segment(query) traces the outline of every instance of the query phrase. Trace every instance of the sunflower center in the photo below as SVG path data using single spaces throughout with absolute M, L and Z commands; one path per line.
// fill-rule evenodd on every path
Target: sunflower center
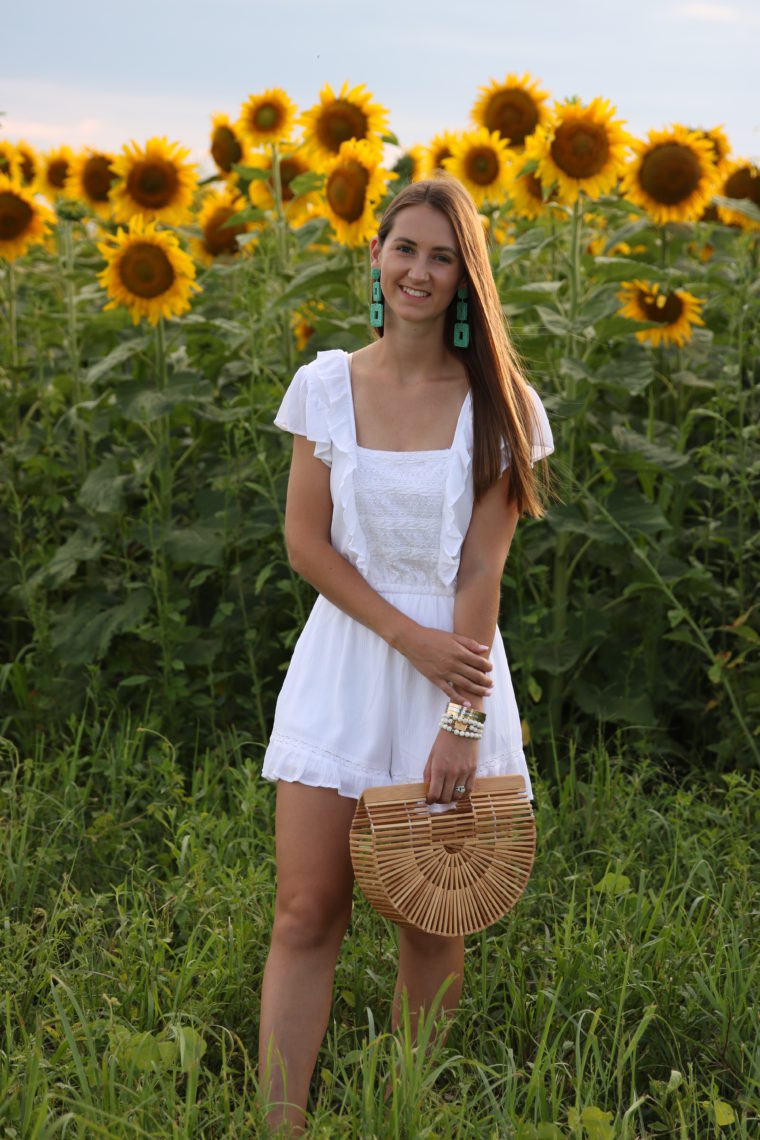
M 683 303 L 676 292 L 670 292 L 666 294 L 644 292 L 640 290 L 637 299 L 644 319 L 668 325 L 676 324 L 683 311 Z
M 491 147 L 473 147 L 466 156 L 465 167 L 469 179 L 478 185 L 483 186 L 491 185 L 498 178 L 499 170 L 499 164 L 498 157 Z
M 527 192 L 531 197 L 539 202 L 543 203 L 543 187 L 541 181 L 531 172 L 523 177 L 523 184 Z
M 435 151 L 432 157 L 432 163 L 433 169 L 443 168 L 443 163 L 445 159 L 451 157 L 452 151 L 447 147 L 442 147 Z
M 87 195 L 93 202 L 106 202 L 114 179 L 114 175 L 108 158 L 103 155 L 92 155 L 85 164 L 82 176 L 82 182 Z
M 236 236 L 245 232 L 245 225 L 228 226 L 224 225 L 237 211 L 228 206 L 221 206 L 211 215 L 204 225 L 203 230 L 203 247 L 212 257 L 227 253 L 237 253 L 238 249 L 236 241 Z
M 170 204 L 173 200 L 179 187 L 179 180 L 176 168 L 171 162 L 157 159 L 136 162 L 129 173 L 126 182 L 126 188 L 131 198 L 141 206 L 148 209 L 159 209 Z
M 369 178 L 368 172 L 358 161 L 350 160 L 335 169 L 328 178 L 325 191 L 327 199 L 333 211 L 344 221 L 350 223 L 357 221 L 362 215 L 365 205 L 365 199 Z
M 264 132 L 271 132 L 280 126 L 283 116 L 281 107 L 273 102 L 265 102 L 259 104 L 255 109 L 251 117 L 252 124 L 255 129 Z
M 610 150 L 608 136 L 604 126 L 585 120 L 560 123 L 550 147 L 551 156 L 558 168 L 567 176 L 577 179 L 591 178 L 600 172 L 608 161 Z
M 24 184 L 30 184 L 34 178 L 36 173 L 36 167 L 32 157 L 27 152 L 22 152 L 21 159 L 21 173 Z
M 126 250 L 119 263 L 119 274 L 125 289 L 135 296 L 146 299 L 152 299 L 164 293 L 172 286 L 175 276 L 174 270 L 168 256 L 160 247 L 148 242 L 136 242 Z
M 227 174 L 231 171 L 233 164 L 240 162 L 242 155 L 242 149 L 239 141 L 230 127 L 223 125 L 216 128 L 213 134 L 210 150 L 213 158 L 218 168 Z
M 485 124 L 489 131 L 496 131 L 504 138 L 508 139 L 512 146 L 521 146 L 526 137 L 534 131 L 538 123 L 539 117 L 538 108 L 528 92 L 517 89 L 505 89 L 495 93 L 487 105 L 484 116 Z
M 337 99 L 324 109 L 320 115 L 316 133 L 325 148 L 337 154 L 343 142 L 353 138 L 362 139 L 366 137 L 368 126 L 368 119 L 362 109 L 346 99 Z
M 50 162 L 47 168 L 47 179 L 52 186 L 57 189 L 63 189 L 70 165 L 66 159 L 57 159 Z
M 692 148 L 677 142 L 668 142 L 656 146 L 644 155 L 639 173 L 639 180 L 643 189 L 655 201 L 665 205 L 676 205 L 687 200 L 699 186 L 702 173 L 699 158 Z
M 5 174 L 7 175 L 10 169 L 10 160 L 8 156 L 0 151 L 0 174 Z
M 290 187 L 290 183 L 299 175 L 305 173 L 306 167 L 297 159 L 291 157 L 281 159 L 280 164 L 280 172 L 282 199 L 286 202 L 291 200 L 295 197 L 295 193 Z
M 5 191 L 0 194 L 0 241 L 9 241 L 17 238 L 26 231 L 33 218 L 33 209 L 24 199 L 10 191 Z
M 754 167 L 744 166 L 733 172 L 726 181 L 723 192 L 724 196 L 737 199 L 748 199 L 760 208 L 760 173 Z

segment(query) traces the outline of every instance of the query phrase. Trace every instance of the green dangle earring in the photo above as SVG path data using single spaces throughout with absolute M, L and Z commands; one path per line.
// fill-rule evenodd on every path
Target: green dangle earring
M 383 298 L 380 281 L 380 270 L 378 266 L 371 269 L 372 289 L 370 311 L 370 323 L 372 327 L 381 328 L 384 323 L 384 313 Z
M 459 287 L 457 291 L 456 322 L 454 326 L 454 345 L 458 347 L 464 348 L 468 347 L 470 339 L 470 327 L 467 320 L 468 312 L 467 299 L 468 301 L 468 287 L 465 285 Z

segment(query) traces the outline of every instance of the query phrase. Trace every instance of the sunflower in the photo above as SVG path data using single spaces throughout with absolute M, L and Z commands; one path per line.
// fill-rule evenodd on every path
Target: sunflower
M 289 139 L 292 131 L 297 111 L 296 105 L 292 103 L 285 91 L 279 88 L 271 88 L 258 95 L 250 95 L 247 101 L 242 104 L 237 128 L 251 145 L 256 147 L 270 143 L 279 143 Z
M 44 242 L 47 236 L 48 227 L 54 224 L 54 215 L 47 207 L 35 199 L 32 191 L 6 175 L 0 173 L 0 256 L 9 263 L 24 254 L 30 244 Z
M 531 161 L 537 161 L 538 153 L 535 137 L 530 137 L 522 154 L 514 157 L 511 164 L 507 187 L 507 191 L 513 207 L 511 212 L 522 218 L 535 219 L 547 213 L 549 208 L 549 204 L 557 200 L 556 188 L 543 185 L 535 170 L 525 168 Z
M 245 209 L 245 201 L 235 189 L 227 188 L 221 191 L 212 191 L 207 194 L 197 217 L 197 223 L 201 231 L 201 238 L 192 240 L 192 248 L 197 260 L 208 266 L 221 255 L 233 256 L 239 253 L 237 237 L 251 230 L 250 224 L 244 222 L 226 225 L 234 215 Z
M 65 185 L 74 157 L 73 151 L 68 146 L 61 146 L 43 155 L 40 160 L 36 180 L 35 189 L 42 193 L 52 201 L 65 195 Z
M 718 176 L 722 178 L 728 171 L 730 164 L 730 144 L 727 136 L 721 125 L 705 130 L 698 128 L 690 128 L 688 129 L 710 143 L 712 161 Z
M 538 165 L 536 174 L 544 186 L 556 186 L 558 202 L 573 204 L 582 190 L 593 199 L 612 190 L 625 167 L 625 151 L 630 139 L 620 120 L 614 119 L 615 109 L 608 101 L 597 97 L 585 106 L 579 102 L 568 101 L 555 104 L 552 120 L 545 126 L 538 127 L 533 137 Z
M 104 308 L 111 309 L 123 304 L 127 307 L 136 326 L 142 316 L 155 326 L 161 317 L 171 318 L 189 309 L 191 293 L 200 289 L 195 283 L 195 269 L 192 259 L 180 248 L 177 236 L 165 231 L 157 231 L 155 222 L 146 222 L 136 215 L 130 221 L 128 230 L 120 228 L 114 238 L 97 246 L 108 264 L 97 276 L 111 299 Z
M 497 203 L 505 194 L 510 164 L 509 148 L 504 140 L 496 133 L 482 127 L 470 132 L 466 132 L 453 142 L 451 156 L 443 160 L 444 168 L 458 178 L 467 188 L 479 209 L 487 199 Z
M 170 224 L 180 224 L 187 220 L 197 179 L 194 166 L 185 162 L 190 152 L 176 143 L 168 143 L 166 139 L 154 137 L 148 140 L 143 150 L 134 142 L 123 147 L 123 153 L 114 160 L 113 166 L 117 180 L 111 191 L 111 198 L 115 220 L 126 222 L 137 216 Z
M 87 203 L 95 213 L 104 218 L 110 217 L 109 193 L 116 176 L 113 168 L 114 156 L 88 148 L 73 160 L 65 184 L 66 193 L 71 197 L 76 198 Z
M 291 225 L 299 225 L 320 199 L 316 190 L 297 195 L 291 185 L 295 178 L 314 172 L 302 150 L 296 152 L 279 154 L 279 166 L 282 206 L 285 217 Z M 270 178 L 253 178 L 249 184 L 248 193 L 252 205 L 265 210 L 275 210 L 275 199 L 273 165 L 273 158 L 271 154 L 260 154 L 252 156 L 249 165 L 269 172 Z
M 361 245 L 374 234 L 376 227 L 374 207 L 385 192 L 389 172 L 378 167 L 378 157 L 376 149 L 366 141 L 351 139 L 341 145 L 339 154 L 327 164 L 325 189 L 315 212 L 329 219 L 339 243 L 354 246 Z
M 647 140 L 633 142 L 634 157 L 627 169 L 622 182 L 621 191 L 628 199 L 646 210 L 657 225 L 671 221 L 693 221 L 699 218 L 714 192 L 716 179 L 716 169 L 712 159 L 713 145 L 707 138 L 676 124 L 666 130 L 650 132 Z
M 16 143 L 16 147 L 20 168 L 20 174 L 22 183 L 26 186 L 31 186 L 35 181 L 39 165 L 39 158 L 35 149 L 24 140 L 20 140 Z
M 550 95 L 540 89 L 538 82 L 526 72 L 521 78 L 513 74 L 508 75 L 502 83 L 492 80 L 491 86 L 479 88 L 480 97 L 473 107 L 471 115 L 474 122 L 492 132 L 496 132 L 512 147 L 522 147 L 527 139 L 549 116 L 544 104 Z
M 453 145 L 460 136 L 452 132 L 444 131 L 434 136 L 428 145 L 423 151 L 423 159 L 421 165 L 421 178 L 430 178 L 444 171 L 444 160 L 451 157 Z
M 662 343 L 681 346 L 691 338 L 693 325 L 704 325 L 699 313 L 704 302 L 683 290 L 660 292 L 658 284 L 638 280 L 631 282 L 622 282 L 622 291 L 617 295 L 623 303 L 620 314 L 633 320 L 657 322 L 657 327 L 637 331 L 635 335 L 640 342 L 650 342 L 655 348 Z
M 721 196 L 741 200 L 747 200 L 760 210 L 760 167 L 748 160 L 738 160 L 730 165 L 728 173 L 719 190 Z M 718 216 L 723 223 L 729 225 L 737 225 L 745 229 L 757 229 L 758 222 L 737 211 L 718 206 Z
M 302 115 L 300 121 L 304 129 L 304 142 L 317 164 L 326 165 L 338 155 L 343 143 L 350 140 L 364 141 L 376 152 L 378 161 L 382 150 L 381 133 L 387 129 L 388 111 L 380 105 L 372 103 L 372 96 L 362 84 L 349 90 L 349 83 L 344 83 L 339 94 L 335 95 L 330 85 L 326 84 L 320 93 L 320 102 Z
M 217 168 L 222 175 L 227 176 L 233 173 L 232 166 L 247 160 L 247 146 L 237 125 L 233 125 L 227 115 L 223 113 L 215 113 L 212 120 L 212 130 L 210 144 L 210 153 Z
M 424 148 L 418 145 L 413 145 L 405 150 L 399 157 L 393 167 L 392 172 L 396 177 L 404 182 L 415 182 L 421 180 L 424 176 L 423 172 L 426 164 L 426 157 Z
M 4 140 L 0 140 L 0 174 L 5 176 L 13 180 L 18 180 L 20 176 L 20 157 L 18 153 L 18 149 L 16 145 Z

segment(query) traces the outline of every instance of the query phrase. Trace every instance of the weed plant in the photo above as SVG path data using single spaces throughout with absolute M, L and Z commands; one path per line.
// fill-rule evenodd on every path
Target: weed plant
M 760 960 L 758 954 L 760 787 L 757 776 L 728 773 L 714 783 L 681 779 L 639 756 L 609 750 L 601 743 L 557 762 L 549 778 L 536 778 L 538 846 L 534 872 L 518 908 L 495 926 L 467 940 L 464 999 L 445 1041 L 429 1016 L 418 1044 L 406 1024 L 394 1035 L 388 1026 L 396 958 L 395 929 L 374 913 L 357 891 L 352 924 L 339 961 L 330 1027 L 318 1062 L 310 1104 L 310 1135 L 321 1137 L 542 1138 L 755 1137 L 760 1130 Z M 264 1137 L 255 1073 L 258 997 L 273 908 L 272 788 L 258 777 L 259 759 L 251 740 L 228 732 L 211 748 L 173 744 L 127 717 L 96 724 L 88 710 L 53 748 L 40 735 L 34 754 L 3 744 L 0 795 L 0 1026 L 0 1131 L 8 1137 Z

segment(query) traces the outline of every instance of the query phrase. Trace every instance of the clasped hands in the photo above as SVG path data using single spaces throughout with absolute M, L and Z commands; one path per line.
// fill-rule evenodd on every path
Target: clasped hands
M 490 647 L 464 635 L 425 627 L 417 627 L 402 649 L 410 662 L 451 700 L 470 706 L 475 698 L 487 697 L 491 693 L 492 683 L 490 676 L 492 665 L 487 655 Z M 427 786 L 427 803 L 450 803 L 471 791 L 475 780 L 478 741 L 456 736 L 440 728 L 423 772 L 423 779 Z

